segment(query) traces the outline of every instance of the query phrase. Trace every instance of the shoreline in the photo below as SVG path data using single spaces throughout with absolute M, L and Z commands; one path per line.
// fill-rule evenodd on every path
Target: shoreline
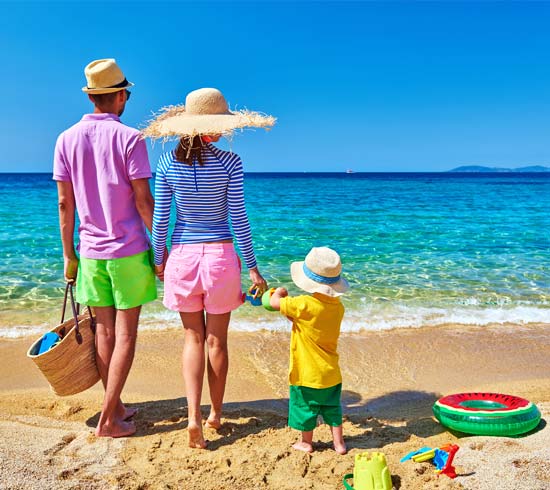
M 230 364 L 225 401 L 225 425 L 221 432 L 206 431 L 211 449 L 202 451 L 186 447 L 186 402 L 180 366 L 182 330 L 140 331 L 134 364 L 123 394 L 125 403 L 139 408 L 136 436 L 125 439 L 97 439 L 91 433 L 98 416 L 102 395 L 100 384 L 81 394 L 61 399 L 52 394 L 38 369 L 25 356 L 32 339 L 0 340 L 0 354 L 5 361 L 0 368 L 0 435 L 0 465 L 8 488 L 87 488 L 156 489 L 177 488 L 286 490 L 313 488 L 321 490 L 340 488 L 343 474 L 352 472 L 354 454 L 376 450 L 385 452 L 396 489 L 458 489 L 494 490 L 494 479 L 501 481 L 501 489 L 527 490 L 550 488 L 550 430 L 543 421 L 534 433 L 518 438 L 492 438 L 451 433 L 432 419 L 431 406 L 441 396 L 460 391 L 492 391 L 518 395 L 537 403 L 546 420 L 550 415 L 550 331 L 547 325 L 466 327 L 454 325 L 341 334 L 339 348 L 343 382 L 344 432 L 350 453 L 339 457 L 330 447 L 330 433 L 324 425 L 315 430 L 315 451 L 310 457 L 290 449 L 298 434 L 286 426 L 288 393 L 287 376 L 289 333 L 274 332 L 231 332 L 229 336 Z M 423 446 L 437 447 L 450 441 L 461 446 L 455 460 L 459 478 L 436 477 L 430 464 L 398 463 L 401 456 Z M 206 386 L 203 393 L 204 415 L 208 398 Z

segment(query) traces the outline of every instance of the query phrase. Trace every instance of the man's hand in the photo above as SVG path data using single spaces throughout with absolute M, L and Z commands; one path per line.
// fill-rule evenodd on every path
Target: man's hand
M 75 282 L 77 277 L 78 267 L 78 262 L 79 264 L 78 258 L 74 257 L 70 258 L 64 257 L 64 277 L 67 282 Z

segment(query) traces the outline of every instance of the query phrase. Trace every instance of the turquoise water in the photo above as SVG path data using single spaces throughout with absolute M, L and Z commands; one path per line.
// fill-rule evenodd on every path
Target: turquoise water
M 341 254 L 351 291 L 344 300 L 347 310 L 344 328 L 350 330 L 461 323 L 468 324 L 550 322 L 550 174 L 420 174 L 246 174 L 246 198 L 260 270 L 272 285 L 285 284 L 296 293 L 290 282 L 289 265 L 292 260 L 301 260 L 312 246 L 329 245 Z M 58 229 L 55 185 L 49 174 L 0 174 L 0 278 L 0 336 L 17 336 L 41 329 L 56 316 L 62 291 L 62 260 Z M 232 327 L 241 329 L 284 328 L 284 320 L 260 308 L 245 305 L 236 312 Z M 177 317 L 157 302 L 144 308 L 144 324 L 150 327 L 177 323 Z

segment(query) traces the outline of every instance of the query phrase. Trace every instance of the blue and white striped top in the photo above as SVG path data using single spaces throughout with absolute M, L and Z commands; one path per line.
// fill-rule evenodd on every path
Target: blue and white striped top
M 167 152 L 161 156 L 156 171 L 155 200 L 152 238 L 155 264 L 160 265 L 163 261 L 163 255 L 167 239 L 172 199 L 176 201 L 176 223 L 171 239 L 171 245 L 193 243 L 214 242 L 233 238 L 229 222 L 229 216 L 238 246 L 248 269 L 256 266 L 250 227 L 245 207 L 243 185 L 243 168 L 241 158 L 236 154 L 221 150 L 210 144 L 204 144 L 202 151 L 203 166 L 195 162 L 192 166 L 175 160 L 175 152 Z

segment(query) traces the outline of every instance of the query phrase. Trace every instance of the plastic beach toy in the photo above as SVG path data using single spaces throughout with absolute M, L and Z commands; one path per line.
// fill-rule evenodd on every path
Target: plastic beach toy
M 387 465 L 385 455 L 380 452 L 374 452 L 371 454 L 365 452 L 356 455 L 353 474 L 346 474 L 343 479 L 344 486 L 348 490 L 392 490 L 391 476 Z M 352 486 L 346 481 L 353 477 L 354 486 Z
M 262 298 L 260 294 L 259 293 L 259 289 L 255 286 L 251 286 L 248 290 L 247 294 L 242 295 L 244 296 L 243 301 L 249 301 L 251 305 L 256 306 L 261 306 L 262 304 Z
M 41 354 L 50 350 L 57 342 L 61 340 L 61 337 L 57 333 L 53 332 L 47 332 L 42 338 L 39 345 L 37 355 Z
M 262 304 L 266 310 L 271 311 L 276 311 L 275 309 L 271 307 L 270 303 L 270 299 L 276 289 L 277 288 L 270 288 L 263 294 L 261 300 Z
M 424 447 L 418 450 L 409 453 L 399 461 L 403 463 L 411 458 L 414 462 L 424 462 L 432 459 L 432 462 L 436 467 L 435 473 L 439 474 L 444 474 L 454 479 L 457 475 L 454 467 L 452 464 L 455 454 L 459 449 L 459 445 L 449 444 L 433 449 L 429 447 Z
M 455 455 L 459 448 L 459 445 L 449 445 L 440 449 L 436 449 L 436 455 L 433 461 L 436 466 L 436 473 L 441 474 L 445 474 L 453 479 L 457 476 L 454 466 L 452 464 Z

